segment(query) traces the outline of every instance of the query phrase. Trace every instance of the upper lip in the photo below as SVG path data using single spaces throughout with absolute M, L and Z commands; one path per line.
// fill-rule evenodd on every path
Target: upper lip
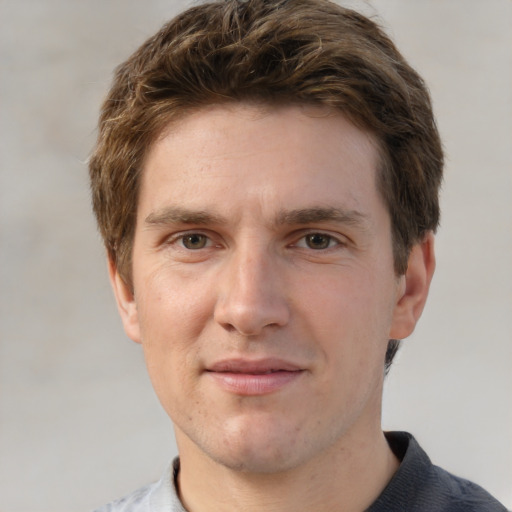
M 227 359 L 218 361 L 207 367 L 206 370 L 211 372 L 228 373 L 259 374 L 281 371 L 287 371 L 291 372 L 304 370 L 303 368 L 292 362 L 276 358 L 269 358 L 254 360 L 238 358 L 233 359 Z

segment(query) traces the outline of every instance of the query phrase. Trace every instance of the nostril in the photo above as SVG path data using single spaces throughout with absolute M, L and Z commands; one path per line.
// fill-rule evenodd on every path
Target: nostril
M 228 323 L 221 323 L 222 326 L 226 331 L 231 332 L 235 332 L 237 330 L 232 324 Z

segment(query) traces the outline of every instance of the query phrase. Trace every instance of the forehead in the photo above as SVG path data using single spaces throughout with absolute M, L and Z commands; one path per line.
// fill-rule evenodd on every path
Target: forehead
M 341 114 L 322 108 L 305 105 L 283 106 L 276 107 L 245 104 L 227 104 L 207 107 L 192 113 L 177 122 L 172 122 L 152 146 L 145 161 L 139 207 L 147 212 L 173 202 L 188 208 L 223 206 L 253 199 L 270 206 L 295 208 L 298 200 L 306 208 L 309 196 L 316 207 L 319 202 L 346 202 L 341 206 L 352 208 L 365 196 L 372 201 L 376 196 L 376 177 L 379 160 L 378 144 L 372 135 L 356 127 Z
M 259 141 L 250 136 L 255 133 L 268 142 L 272 137 L 271 133 L 265 134 L 269 126 L 281 131 L 280 140 L 272 140 L 274 146 L 282 142 L 283 146 L 298 137 L 309 138 L 312 144 L 325 138 L 325 132 L 332 132 L 332 136 L 325 140 L 326 145 L 330 142 L 335 142 L 331 146 L 333 150 L 337 147 L 345 148 L 357 141 L 358 148 L 376 156 L 381 153 L 378 139 L 369 131 L 355 125 L 344 113 L 331 107 L 306 103 L 271 103 L 244 101 L 227 101 L 224 103 L 208 105 L 185 111 L 169 121 L 151 146 L 149 154 L 154 153 L 154 146 L 162 146 L 174 140 L 186 141 L 197 146 L 202 145 L 205 133 L 212 142 L 231 134 L 229 128 L 235 124 L 239 127 L 243 126 L 246 146 L 256 148 Z

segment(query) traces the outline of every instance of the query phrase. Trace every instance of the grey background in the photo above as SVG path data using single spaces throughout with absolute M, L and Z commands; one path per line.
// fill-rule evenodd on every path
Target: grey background
M 94 140 L 98 107 L 110 81 L 111 70 L 187 2 L 175 0 L 124 1 L 0 0 L 0 495 L 0 512 L 57 512 L 87 510 L 157 478 L 175 451 L 171 425 L 152 393 L 139 347 L 125 338 L 108 285 L 103 252 L 90 211 L 85 162 Z M 448 158 L 442 202 L 444 215 L 437 242 L 438 266 L 428 306 L 415 334 L 406 342 L 388 380 L 384 404 L 384 427 L 413 431 L 435 462 L 484 486 L 512 508 L 512 206 L 512 2 L 508 0 L 377 0 L 349 3 L 370 14 L 377 13 L 402 50 L 430 84 Z

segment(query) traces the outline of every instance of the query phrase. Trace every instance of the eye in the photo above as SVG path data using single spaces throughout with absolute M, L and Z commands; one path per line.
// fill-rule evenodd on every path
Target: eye
M 327 235 L 319 233 L 313 233 L 305 236 L 305 241 L 307 246 L 312 249 L 325 249 L 331 246 L 332 238 Z
M 310 249 L 317 250 L 322 250 L 330 248 L 339 245 L 339 241 L 333 237 L 329 235 L 322 233 L 310 233 L 301 238 L 301 239 L 296 245 L 299 247 L 306 247 Z
M 181 239 L 182 245 L 187 249 L 192 250 L 196 250 L 205 248 L 208 244 L 209 240 L 207 236 L 199 233 L 191 233 L 182 236 Z

